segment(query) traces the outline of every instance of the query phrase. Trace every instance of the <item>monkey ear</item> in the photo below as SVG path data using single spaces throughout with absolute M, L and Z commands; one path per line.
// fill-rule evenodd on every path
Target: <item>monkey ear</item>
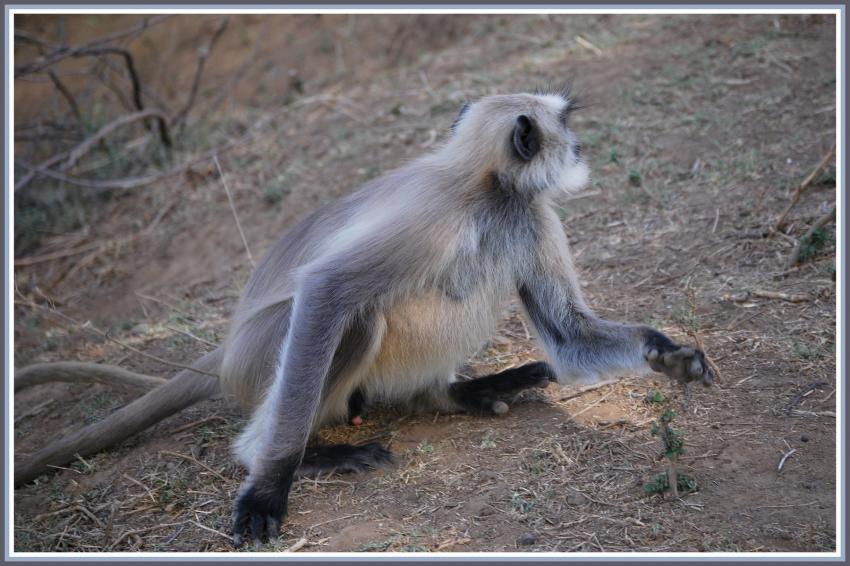
M 540 141 L 539 130 L 531 119 L 525 115 L 521 115 L 517 118 L 512 138 L 514 149 L 522 160 L 529 161 L 537 154 L 540 149 Z

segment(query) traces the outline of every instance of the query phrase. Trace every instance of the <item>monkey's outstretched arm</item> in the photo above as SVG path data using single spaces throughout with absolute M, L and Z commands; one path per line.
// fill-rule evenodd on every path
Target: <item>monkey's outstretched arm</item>
M 521 276 L 518 286 L 519 296 L 528 315 L 535 327 L 551 361 L 556 368 L 560 382 L 593 381 L 621 372 L 646 373 L 651 370 L 662 372 L 673 378 L 685 381 L 699 380 L 708 386 L 714 377 L 702 351 L 675 343 L 662 333 L 648 326 L 624 324 L 597 318 L 584 301 L 576 278 L 565 236 L 559 226 L 557 230 L 548 230 L 549 240 L 543 243 L 540 254 L 534 256 L 528 271 Z

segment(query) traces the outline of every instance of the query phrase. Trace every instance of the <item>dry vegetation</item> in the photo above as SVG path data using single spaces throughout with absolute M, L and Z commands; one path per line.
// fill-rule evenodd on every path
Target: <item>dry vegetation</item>
M 175 363 L 188 363 L 223 338 L 228 315 L 251 268 L 212 156 L 218 155 L 249 244 L 256 256 L 287 226 L 319 205 L 439 141 L 465 97 L 525 89 L 572 76 L 589 107 L 573 119 L 596 177 L 584 194 L 563 204 L 562 214 L 592 306 L 605 316 L 654 324 L 682 340 L 702 342 L 723 374 L 716 388 L 684 392 L 665 380 L 627 378 L 592 390 L 555 387 L 529 395 L 504 418 L 401 414 L 389 409 L 368 414 L 364 425 L 324 431 L 330 439 L 387 441 L 399 460 L 395 466 L 358 477 L 334 476 L 296 483 L 282 538 L 264 550 L 335 551 L 829 551 L 835 550 L 835 231 L 829 215 L 835 196 L 834 164 L 826 159 L 778 230 L 776 224 L 797 188 L 835 143 L 835 27 L 833 18 L 797 16 L 603 16 L 255 17 L 183 16 L 164 19 L 107 43 L 132 55 L 142 106 L 136 104 L 124 54 L 72 56 L 16 78 L 16 184 L 37 165 L 42 170 L 15 194 L 15 365 L 61 360 L 101 361 L 153 376 L 170 376 L 175 370 L 48 312 L 50 308 L 109 331 L 110 338 Z M 245 418 L 219 398 L 174 416 L 121 446 L 47 474 L 15 492 L 15 542 L 17 551 L 225 551 L 231 501 L 243 474 L 227 453 Z M 25 458 L 47 440 L 100 418 L 137 395 L 101 385 L 51 384 L 15 395 L 15 458 Z M 64 44 L 77 47 L 139 24 L 136 17 L 19 17 L 16 64 L 28 63 Z M 698 491 L 678 498 L 646 495 L 643 486 L 666 468 L 650 424 L 671 408 L 686 445 L 677 467 L 698 482 Z M 468 370 L 479 373 L 540 357 L 514 304 L 494 338 Z M 824 216 L 799 249 L 799 264 L 787 265 L 800 238 Z M 103 137 L 91 138 L 128 115 Z

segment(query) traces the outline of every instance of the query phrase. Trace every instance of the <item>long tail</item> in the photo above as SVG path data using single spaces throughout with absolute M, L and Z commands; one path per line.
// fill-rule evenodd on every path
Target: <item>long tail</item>
M 218 393 L 221 387 L 217 378 L 188 370 L 183 370 L 171 379 L 98 422 L 83 428 L 46 446 L 27 459 L 16 464 L 14 472 L 14 485 L 17 487 L 31 481 L 46 471 L 49 466 L 61 466 L 73 460 L 76 455 L 85 456 L 102 450 L 122 441 L 185 408 Z M 198 359 L 191 367 L 207 372 L 214 373 L 218 371 L 224 351 L 219 348 Z

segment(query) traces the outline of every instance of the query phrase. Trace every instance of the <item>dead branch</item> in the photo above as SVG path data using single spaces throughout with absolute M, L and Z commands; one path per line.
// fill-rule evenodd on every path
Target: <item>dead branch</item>
M 47 74 L 53 84 L 67 102 L 71 111 L 78 122 L 82 125 L 83 121 L 82 116 L 75 98 L 58 76 L 52 69 L 48 69 Z
M 214 99 L 203 109 L 199 120 L 203 120 L 210 114 L 216 110 L 220 104 L 232 94 L 233 90 L 238 86 L 247 73 L 258 60 L 258 54 L 260 45 L 264 44 L 268 29 L 268 21 L 266 21 L 260 31 L 251 51 L 239 68 L 219 91 Z
M 242 139 L 230 141 L 210 151 L 163 172 L 124 178 L 123 179 L 99 180 L 85 179 L 67 175 L 51 169 L 46 168 L 43 164 L 39 165 L 30 164 L 22 161 L 16 163 L 20 166 L 58 181 L 67 183 L 100 191 L 111 190 L 127 190 L 145 186 L 173 177 L 183 174 L 187 169 L 200 162 L 207 161 L 214 155 L 226 150 L 242 141 Z
M 738 303 L 749 301 L 752 297 L 758 298 L 782 300 L 793 303 L 801 303 L 811 300 L 810 296 L 803 294 L 791 294 L 782 292 L 759 289 L 756 289 L 751 291 L 747 290 L 739 293 L 727 293 L 722 296 L 720 300 Z
M 49 158 L 33 168 L 16 183 L 14 189 L 16 191 L 20 190 L 46 169 L 64 160 L 66 161 L 59 167 L 59 171 L 65 171 L 71 168 L 84 154 L 88 152 L 102 139 L 117 129 L 133 122 L 156 116 L 163 120 L 166 116 L 157 110 L 150 109 L 120 117 L 104 126 L 97 132 L 84 140 L 70 151 L 57 154 Z
M 799 405 L 803 398 L 815 390 L 827 386 L 828 382 L 815 382 L 808 385 L 796 394 L 788 404 L 785 409 L 785 413 L 790 416 L 793 410 Z
M 145 109 L 142 97 L 142 90 L 141 81 L 137 72 L 132 54 L 125 48 L 105 45 L 115 38 L 115 34 L 80 46 L 72 48 L 61 46 L 55 49 L 51 54 L 41 57 L 42 61 L 16 67 L 15 78 L 47 69 L 52 65 L 66 58 L 97 57 L 105 55 L 117 55 L 123 58 L 127 72 L 132 85 L 133 100 L 137 111 L 141 112 Z M 170 148 L 172 144 L 167 121 L 164 116 L 159 116 L 157 120 L 160 138 L 165 147 Z M 52 71 L 47 72 L 55 84 L 58 79 Z M 57 84 L 57 88 L 65 95 L 70 95 L 67 90 Z M 142 28 L 134 28 L 137 32 L 147 27 L 147 19 Z M 43 49 L 45 43 L 41 42 L 39 49 Z
M 224 18 L 205 47 L 200 48 L 198 54 L 198 61 L 190 92 L 185 104 L 177 113 L 171 121 L 171 125 L 175 128 L 180 127 L 188 115 L 195 101 L 199 88 L 206 62 L 215 45 L 223 34 L 226 29 L 229 22 L 229 18 Z
M 52 52 L 29 63 L 22 64 L 15 67 L 15 79 L 25 75 L 39 72 L 66 58 L 75 56 L 78 52 L 97 48 L 117 40 L 137 34 L 168 19 L 172 15 L 162 15 L 149 18 L 144 18 L 142 22 L 134 27 L 98 38 L 80 46 L 73 48 L 63 45 L 55 46 Z M 39 40 L 43 45 L 50 46 L 47 42 L 25 32 L 19 30 L 14 33 L 17 38 L 24 39 L 25 34 L 27 40 Z
M 588 385 L 581 387 L 576 391 L 573 391 L 557 398 L 558 402 L 566 401 L 580 396 L 592 391 L 611 385 L 618 383 L 619 379 L 612 379 L 593 384 Z
M 67 154 L 68 156 L 61 168 L 63 171 L 71 168 L 82 156 L 88 152 L 101 140 L 114 131 L 128 124 L 151 117 L 156 117 L 163 121 L 167 117 L 160 111 L 153 109 L 148 109 L 120 117 L 107 124 L 101 128 L 94 134 L 79 144 Z
M 836 144 L 833 144 L 831 149 L 822 159 L 812 171 L 800 184 L 796 189 L 792 196 L 792 200 L 781 214 L 774 226 L 774 230 L 779 231 L 785 227 L 785 222 L 788 215 L 797 203 L 805 190 L 806 190 L 818 173 L 822 170 L 835 154 L 836 150 Z
M 126 68 L 131 81 L 132 86 L 133 100 L 136 107 L 137 111 L 141 112 L 145 109 L 142 97 L 142 86 L 137 72 L 135 68 L 134 59 L 131 53 L 126 49 L 115 47 L 95 47 L 93 48 L 81 49 L 71 56 L 76 57 L 82 57 L 106 55 L 119 55 L 124 59 Z M 165 147 L 170 148 L 172 145 L 166 118 L 160 116 L 157 120 L 160 138 Z
M 162 219 L 171 209 L 175 204 L 170 203 L 161 209 L 146 228 L 138 232 L 125 237 L 104 242 L 95 242 L 74 248 L 62 250 L 37 256 L 33 256 L 16 259 L 14 263 L 14 267 L 23 267 L 89 252 L 93 252 L 97 253 L 110 247 L 114 247 L 123 245 L 132 242 L 153 232 L 153 231 Z M 49 301 L 49 297 L 43 296 Z
M 110 365 L 78 362 L 56 362 L 52 363 L 40 363 L 27 366 L 16 371 L 14 381 L 14 389 L 16 393 L 37 385 L 55 382 L 80 383 L 98 383 L 111 386 L 121 386 L 148 391 L 166 382 L 163 378 L 134 373 L 119 367 Z
M 836 212 L 836 205 L 834 202 L 830 210 L 825 214 L 816 220 L 814 224 L 810 228 L 800 239 L 797 245 L 794 247 L 786 265 L 786 269 L 794 266 L 799 262 L 802 249 L 805 244 L 810 241 L 816 231 L 824 226 L 829 222 L 835 218 Z

